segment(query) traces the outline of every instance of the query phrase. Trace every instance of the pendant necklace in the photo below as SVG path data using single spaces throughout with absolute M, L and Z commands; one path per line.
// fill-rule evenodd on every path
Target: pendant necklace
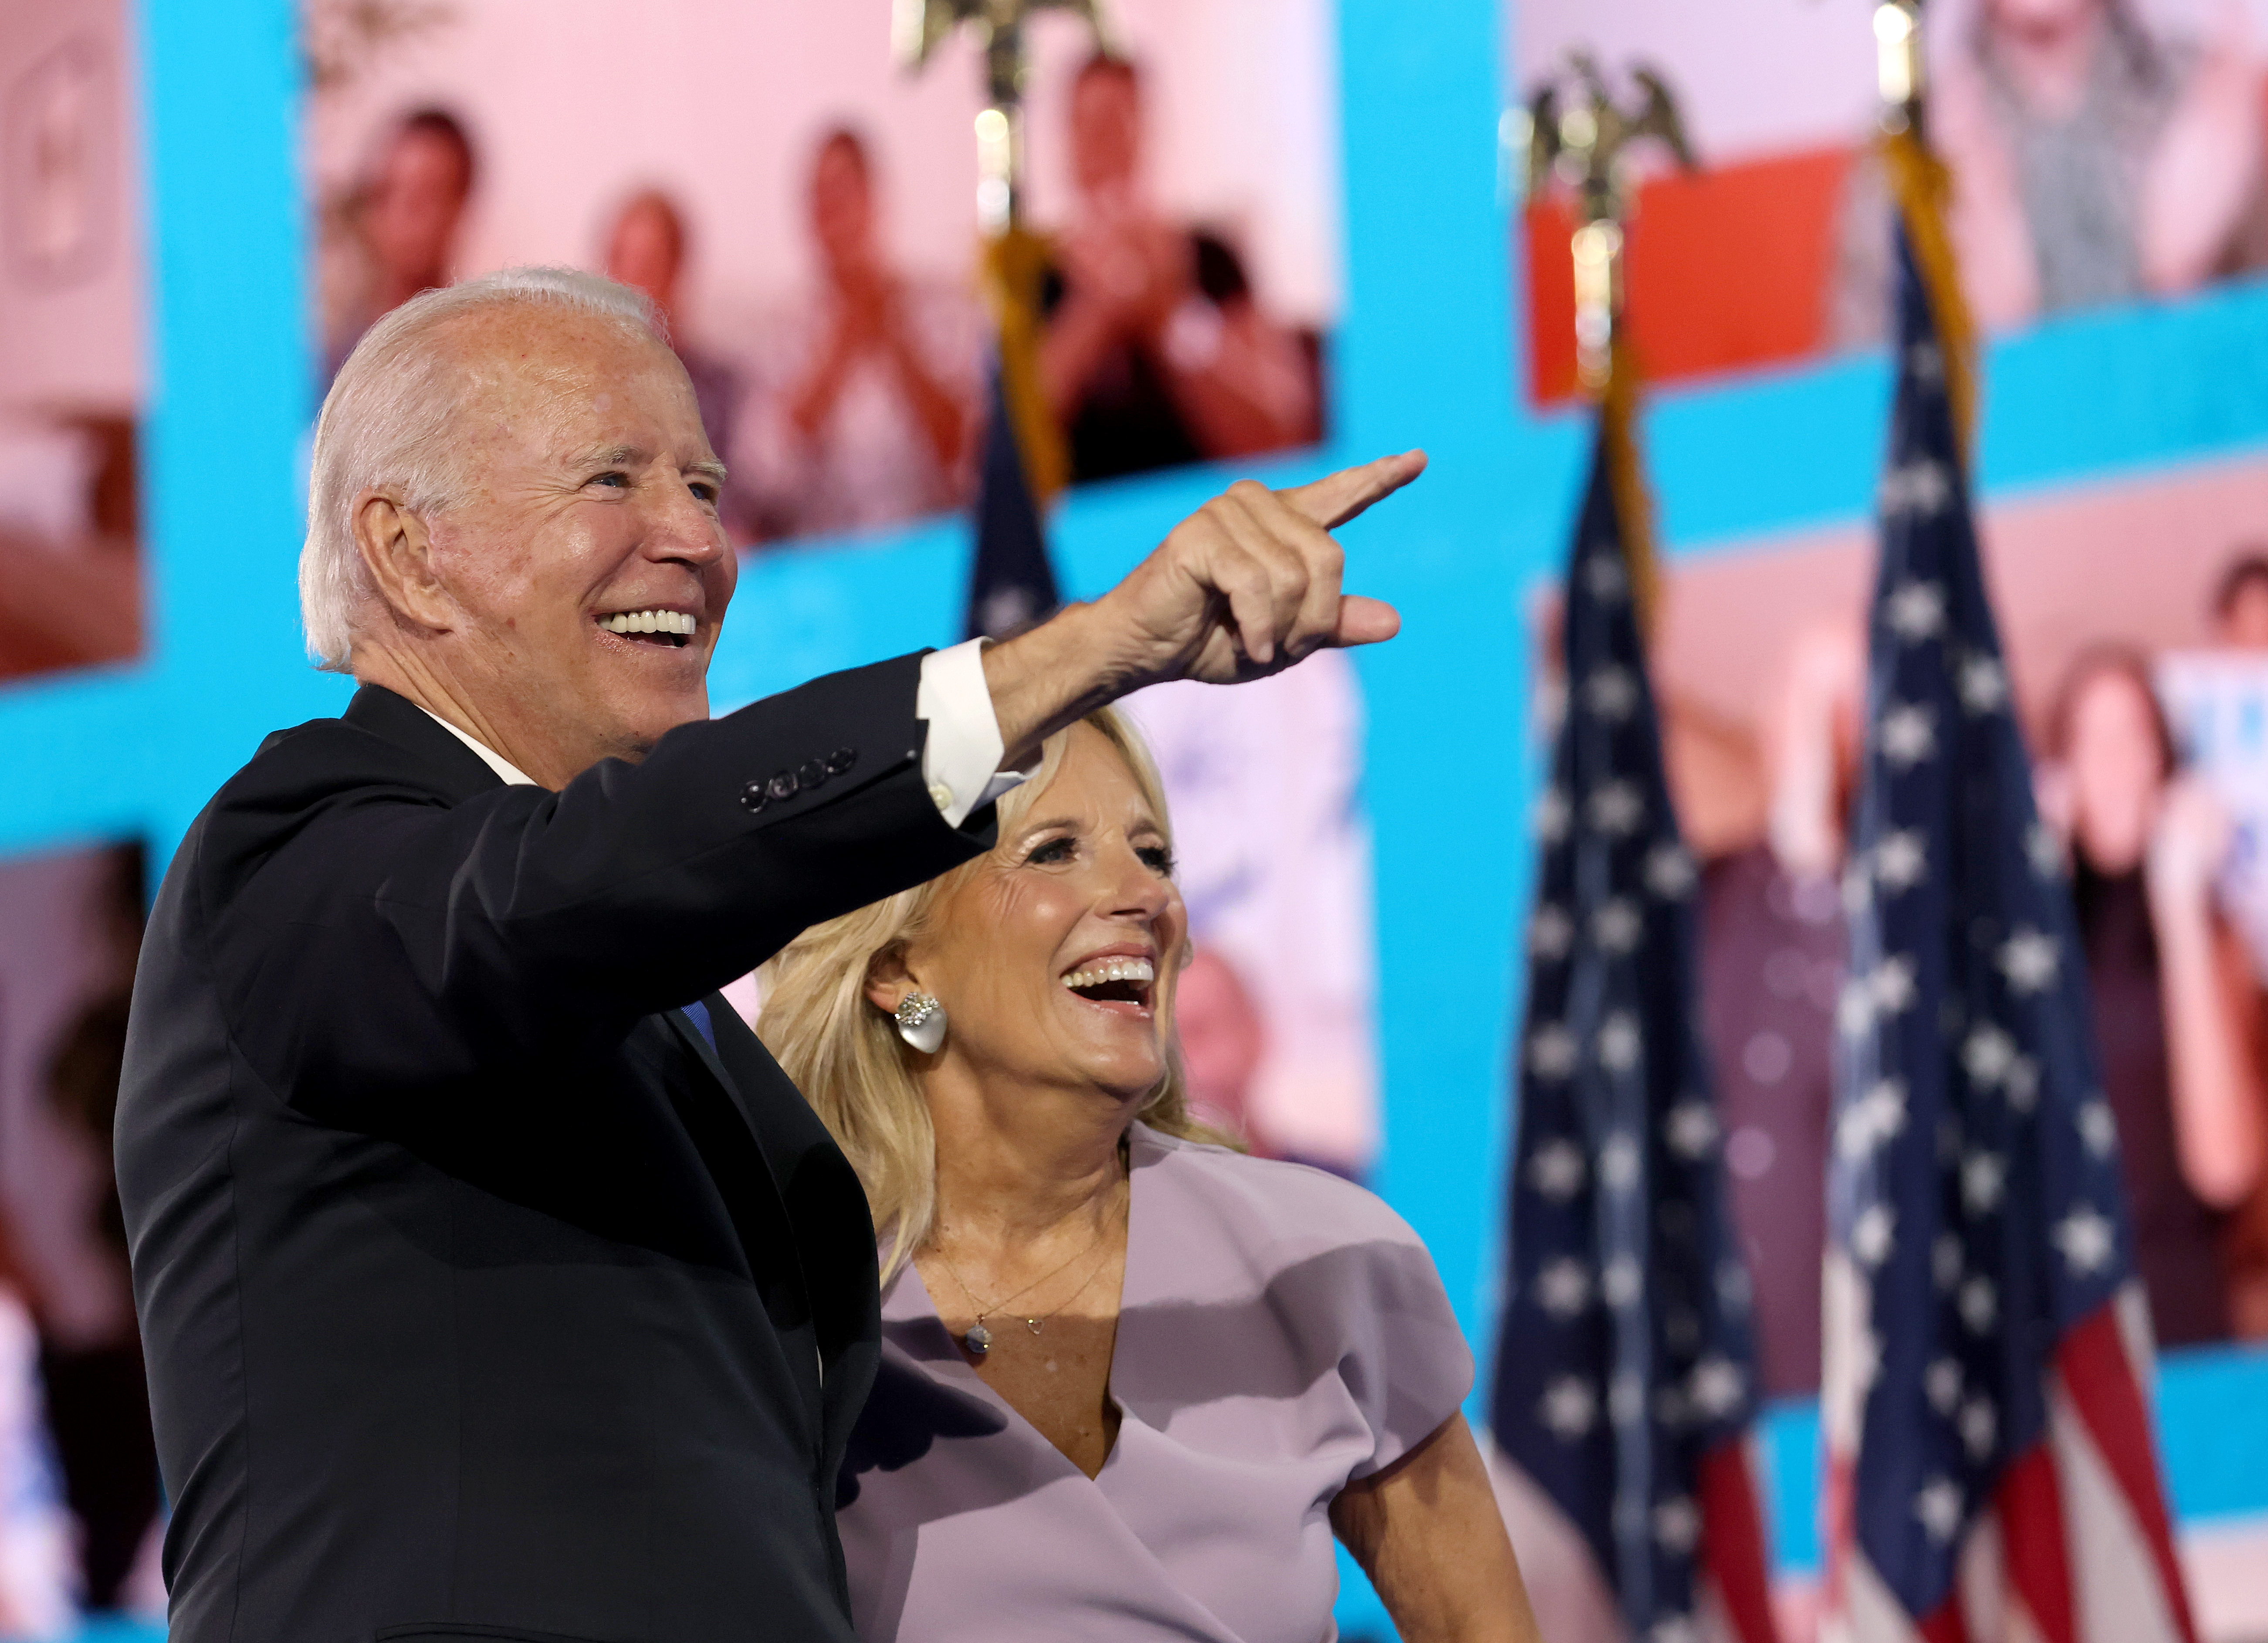
M 1054 1278 L 1101 1245 L 1107 1222 L 1083 1248 L 1057 1267 L 1008 1296 L 987 1305 L 980 1303 L 940 1244 L 936 1245 L 938 1256 L 976 1313 L 974 1324 L 960 1337 L 961 1345 L 973 1356 L 981 1359 L 989 1352 L 995 1338 L 985 1320 Z M 1086 1291 L 1107 1261 L 1098 1261 L 1078 1288 L 1047 1313 L 1021 1319 L 1030 1334 L 1039 1336 L 1046 1323 Z

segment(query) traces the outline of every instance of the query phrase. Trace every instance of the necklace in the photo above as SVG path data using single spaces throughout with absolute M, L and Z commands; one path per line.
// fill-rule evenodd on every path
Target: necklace
M 978 1300 L 939 1242 L 936 1246 L 938 1256 L 976 1313 L 974 1323 L 961 1337 L 961 1344 L 974 1356 L 982 1359 L 989 1352 L 995 1337 L 985 1323 L 988 1317 L 1002 1311 L 1010 1303 L 1034 1291 L 1069 1268 L 1075 1262 L 1093 1252 L 1101 1242 L 1108 1221 L 1097 1227 L 1088 1244 L 1055 1268 L 1007 1296 L 987 1305 Z M 1107 1262 L 1107 1251 L 1104 1258 L 1094 1263 L 1079 1286 L 1046 1313 L 1021 1319 L 1030 1334 L 1039 1337 L 1045 1324 L 1086 1291 Z

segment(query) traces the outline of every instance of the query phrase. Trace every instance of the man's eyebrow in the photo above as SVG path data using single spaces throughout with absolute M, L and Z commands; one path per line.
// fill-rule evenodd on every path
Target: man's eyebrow
M 643 468 L 651 459 L 650 453 L 636 446 L 618 445 L 588 451 L 577 458 L 573 465 L 578 468 L 621 467 Z M 728 477 L 725 464 L 712 458 L 689 464 L 682 470 L 687 475 L 710 478 L 721 485 Z

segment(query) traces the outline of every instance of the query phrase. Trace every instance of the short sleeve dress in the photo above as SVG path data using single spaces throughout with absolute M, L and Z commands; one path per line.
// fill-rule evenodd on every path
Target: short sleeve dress
M 1337 1580 L 1328 1508 L 1344 1485 L 1391 1464 L 1455 1414 L 1472 1381 L 1473 1362 L 1427 1251 L 1409 1227 L 1373 1195 L 1322 1171 L 1180 1140 L 1137 1124 L 1130 1132 L 1129 1249 L 1109 1387 L 1123 1424 L 1101 1474 L 1090 1480 L 983 1382 L 960 1354 L 912 1265 L 901 1271 L 883 1294 L 883 1360 L 845 1461 L 838 1516 L 858 1630 L 867 1643 L 998 1643 L 1003 1638 L 1185 1639 L 1211 1643 L 1329 1643 Z

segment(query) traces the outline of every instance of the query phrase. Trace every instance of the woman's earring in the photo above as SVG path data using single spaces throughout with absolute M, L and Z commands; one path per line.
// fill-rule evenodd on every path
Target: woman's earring
M 897 1031 L 906 1043 L 922 1054 L 934 1054 L 944 1042 L 948 1024 L 947 1012 L 935 998 L 922 992 L 910 992 L 902 998 L 894 1015 Z

